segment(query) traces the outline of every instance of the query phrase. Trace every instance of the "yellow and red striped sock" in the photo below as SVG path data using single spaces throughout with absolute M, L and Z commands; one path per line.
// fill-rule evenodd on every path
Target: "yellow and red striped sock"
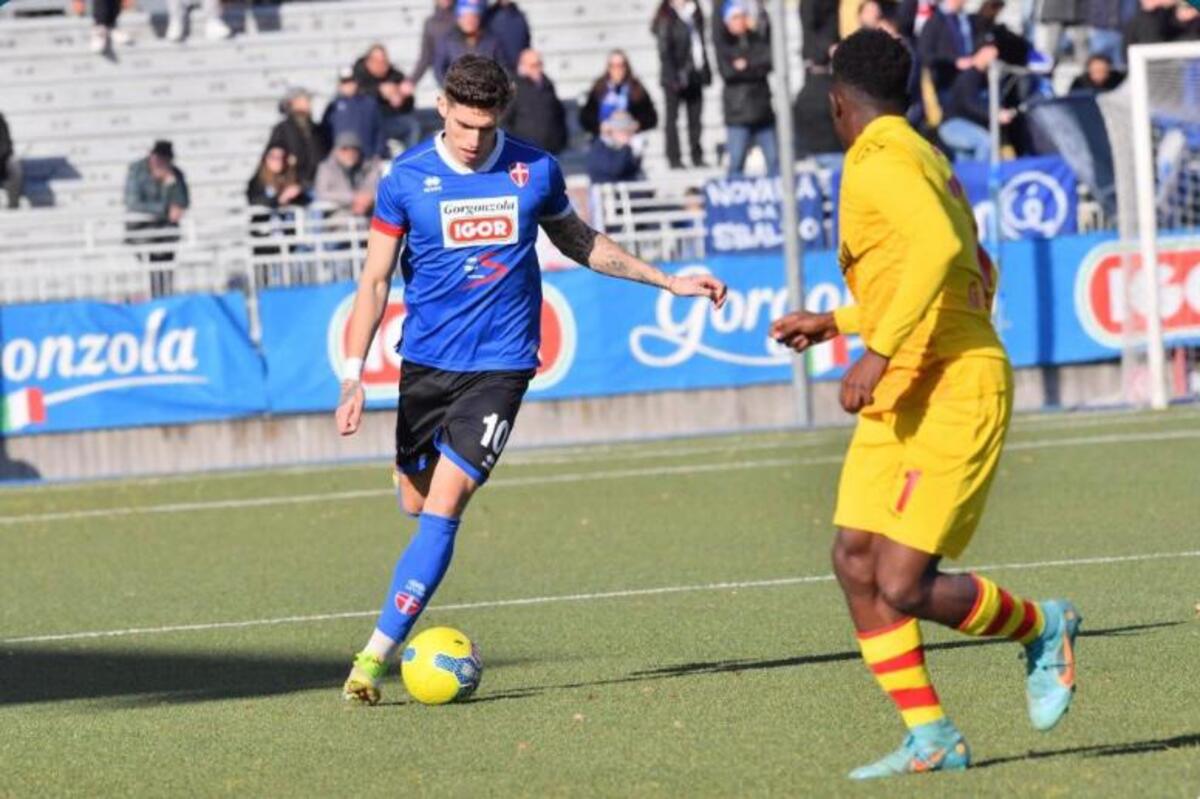
M 1045 620 L 1042 610 L 1037 603 L 1014 596 L 987 578 L 972 574 L 978 590 L 976 601 L 972 610 L 958 627 L 959 631 L 972 636 L 995 637 L 1005 637 L 1027 645 L 1039 636 L 1044 630 Z
M 857 634 L 864 661 L 871 670 L 880 686 L 895 702 L 908 729 L 939 720 L 945 715 L 925 664 L 920 628 L 916 619 L 910 617 L 885 627 Z

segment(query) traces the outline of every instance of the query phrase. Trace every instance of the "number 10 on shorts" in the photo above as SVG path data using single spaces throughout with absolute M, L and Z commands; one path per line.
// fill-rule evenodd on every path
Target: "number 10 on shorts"
M 483 447 L 491 449 L 498 457 L 501 453 L 507 440 L 511 427 L 508 420 L 501 420 L 498 413 L 492 413 L 482 419 L 485 431 L 480 443 Z

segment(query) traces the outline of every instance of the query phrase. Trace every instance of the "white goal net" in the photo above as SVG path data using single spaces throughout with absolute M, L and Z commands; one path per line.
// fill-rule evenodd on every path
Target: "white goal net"
M 1132 46 L 1129 52 L 1130 75 L 1122 88 L 1099 99 L 1112 147 L 1117 189 L 1118 265 L 1111 270 L 1103 290 L 1109 300 L 1105 331 L 1122 349 L 1122 379 L 1124 398 L 1130 404 L 1163 408 L 1173 399 L 1200 396 L 1200 218 L 1200 41 Z M 1145 269 L 1142 264 L 1156 264 L 1156 269 Z

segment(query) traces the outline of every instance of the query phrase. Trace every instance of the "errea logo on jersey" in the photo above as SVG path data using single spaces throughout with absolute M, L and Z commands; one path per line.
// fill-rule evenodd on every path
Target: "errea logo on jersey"
M 519 211 L 517 196 L 443 201 L 439 203 L 444 245 L 448 248 L 463 248 L 467 247 L 516 244 L 517 240 Z

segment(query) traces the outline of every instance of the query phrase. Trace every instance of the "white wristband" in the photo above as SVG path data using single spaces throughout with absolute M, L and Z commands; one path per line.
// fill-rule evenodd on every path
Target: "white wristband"
M 353 357 L 344 359 L 342 374 L 342 379 L 350 381 L 361 381 L 364 363 L 362 358 Z

